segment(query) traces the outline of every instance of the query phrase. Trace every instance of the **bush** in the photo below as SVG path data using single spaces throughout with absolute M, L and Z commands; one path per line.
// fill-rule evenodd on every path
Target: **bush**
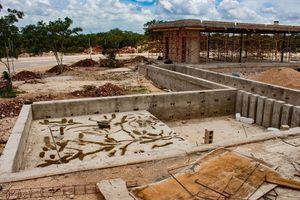
M 8 85 L 8 86 L 0 90 L 0 97 L 3 98 L 15 98 L 17 95 L 16 91 L 12 88 L 14 87 Z

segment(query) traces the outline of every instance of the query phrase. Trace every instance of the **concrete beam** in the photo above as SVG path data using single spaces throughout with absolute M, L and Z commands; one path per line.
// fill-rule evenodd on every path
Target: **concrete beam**
M 280 128 L 281 122 L 281 120 L 282 108 L 285 102 L 283 101 L 275 101 L 274 104 L 272 116 L 272 120 L 271 125 L 273 128 Z
M 291 121 L 291 126 L 292 128 L 297 127 L 299 127 L 300 125 L 300 106 L 297 106 L 293 108 L 293 111 Z
M 263 96 L 258 96 L 257 104 L 256 115 L 256 124 L 261 125 L 262 125 L 263 120 L 263 116 L 264 112 L 265 101 L 267 98 Z
M 291 120 L 293 109 L 293 105 L 289 104 L 284 104 L 282 110 L 281 121 L 281 125 L 286 125 L 291 126 Z
M 263 114 L 263 120 L 262 125 L 267 128 L 271 126 L 273 112 L 274 100 L 275 99 L 271 99 L 269 98 L 265 100 L 265 104 Z

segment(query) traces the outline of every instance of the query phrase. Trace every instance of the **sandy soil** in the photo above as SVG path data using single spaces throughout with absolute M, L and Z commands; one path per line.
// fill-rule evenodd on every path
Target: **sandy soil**
M 8 139 L 10 135 L 12 127 L 13 127 L 17 118 L 18 117 L 11 117 L 13 118 L 8 118 L 0 119 L 0 155 L 2 154 L 3 150 Z
M 137 94 L 144 93 L 161 92 L 162 90 L 155 86 L 152 82 L 144 77 L 139 75 L 135 69 L 135 65 L 130 67 L 113 69 L 96 67 L 84 68 L 74 68 L 74 70 L 66 72 L 60 75 L 46 74 L 43 68 L 36 68 L 42 75 L 42 79 L 35 81 L 14 81 L 14 86 L 19 92 L 17 99 L 30 99 L 38 97 L 37 99 L 45 100 L 54 99 L 63 99 L 80 98 L 80 96 L 71 95 L 70 93 L 77 90 L 82 90 L 84 86 L 101 86 L 108 82 L 120 86 L 124 88 L 126 94 Z M 16 119 L 16 117 L 12 118 L 8 118 L 0 119 L 0 156 L 2 152 L 10 133 L 10 131 L 13 127 Z M 0 102 L 7 102 L 15 99 L 0 99 Z
M 143 86 L 147 88 L 148 92 L 160 92 L 161 90 L 153 85 L 151 81 L 146 79 L 133 70 L 129 68 L 124 68 L 120 69 L 116 69 L 112 70 L 110 69 L 106 70 L 98 69 L 90 69 L 86 70 L 82 69 L 77 69 L 73 71 L 66 72 L 58 76 L 47 76 L 40 81 L 34 84 L 23 82 L 25 81 L 17 81 L 13 84 L 21 91 L 25 93 L 21 95 L 39 93 L 37 94 L 48 93 L 69 93 L 78 90 L 82 89 L 83 86 L 91 85 L 98 86 L 104 85 L 104 84 L 109 82 L 113 84 L 127 88 L 132 87 Z

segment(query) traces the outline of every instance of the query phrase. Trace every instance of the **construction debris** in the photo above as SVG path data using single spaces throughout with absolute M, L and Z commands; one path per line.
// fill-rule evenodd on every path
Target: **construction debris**
M 262 187 L 272 183 L 265 192 L 267 193 L 277 185 L 299 189 L 299 182 L 281 177 L 281 176 L 271 168 L 263 163 L 238 154 L 229 150 L 223 149 L 217 149 L 203 157 L 190 166 L 185 166 L 181 171 L 179 167 L 179 173 L 172 174 L 175 169 L 169 171 L 171 178 L 149 185 L 136 188 L 131 191 L 137 197 L 144 200 L 157 199 L 163 200 L 176 199 L 188 200 L 197 198 L 202 199 L 218 199 L 222 200 L 237 199 L 252 199 L 252 195 L 257 197 L 257 190 L 260 194 L 260 197 L 266 193 L 261 194 L 262 190 L 258 190 Z
M 118 86 L 111 83 L 107 83 L 99 87 L 93 86 L 87 86 L 83 89 L 85 90 L 80 90 L 72 92 L 71 94 L 75 96 L 88 97 L 97 97 L 116 96 L 123 95 L 125 94 L 124 89 Z
M 105 200 L 134 200 L 130 195 L 127 189 L 125 180 L 120 179 L 115 179 L 111 180 L 105 180 L 98 183 L 97 184 L 98 188 L 103 196 Z
M 17 81 L 24 81 L 36 79 L 41 79 L 41 75 L 35 73 L 30 71 L 22 71 L 18 73 L 12 77 L 12 80 Z

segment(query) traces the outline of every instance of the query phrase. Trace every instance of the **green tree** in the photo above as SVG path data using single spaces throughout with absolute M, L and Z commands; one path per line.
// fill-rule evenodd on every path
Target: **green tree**
M 48 34 L 47 25 L 44 21 L 40 21 L 35 25 L 28 25 L 22 29 L 22 44 L 23 48 L 26 52 L 31 54 L 34 55 L 42 55 L 42 53 L 51 50 L 50 43 L 49 45 L 50 40 L 47 35 Z
M 158 20 L 154 19 L 150 21 L 149 21 L 144 24 L 145 35 L 148 36 L 149 36 L 150 32 L 149 33 L 148 29 L 151 25 L 162 24 L 160 23 L 164 23 L 166 22 L 162 20 Z
M 113 29 L 108 32 L 99 34 L 100 39 L 99 43 L 103 49 L 103 54 L 107 57 L 110 62 L 109 63 L 112 67 L 116 66 L 117 63 L 116 58 L 116 54 L 118 50 L 124 47 L 128 46 L 135 47 L 140 44 L 146 41 L 144 35 L 139 34 L 128 31 L 123 31 L 119 29 Z
M 11 76 L 11 68 L 13 65 L 13 59 L 11 58 L 18 58 L 19 52 L 20 54 L 20 49 L 16 48 L 20 45 L 18 45 L 19 37 L 19 30 L 17 26 L 15 25 L 19 20 L 23 18 L 24 14 L 23 12 L 13 9 L 8 8 L 7 11 L 8 14 L 0 16 L 0 62 L 4 64 L 6 68 L 8 73 L 9 74 L 4 77 L 6 77 L 9 83 L 10 87 L 12 87 Z M 3 8 L 1 4 L 0 5 L 0 12 L 1 12 Z
M 58 66 L 63 67 L 63 57 L 67 50 L 70 44 L 69 41 L 72 35 L 77 35 L 82 29 L 78 27 L 74 28 L 70 28 L 73 22 L 70 18 L 66 17 L 64 20 L 60 19 L 54 21 L 50 21 L 47 23 L 40 21 L 35 25 L 29 25 L 22 29 L 24 47 L 28 53 L 31 53 L 35 55 L 38 55 L 46 51 L 52 51 L 56 59 Z
M 53 52 L 57 62 L 59 66 L 63 66 L 63 56 L 66 50 L 66 43 L 70 36 L 82 31 L 82 29 L 78 27 L 74 28 L 70 28 L 73 22 L 70 18 L 67 17 L 63 20 L 59 19 L 55 21 L 49 21 L 48 25 L 46 26 L 47 28 L 48 33 L 47 33 L 49 41 L 50 46 Z

